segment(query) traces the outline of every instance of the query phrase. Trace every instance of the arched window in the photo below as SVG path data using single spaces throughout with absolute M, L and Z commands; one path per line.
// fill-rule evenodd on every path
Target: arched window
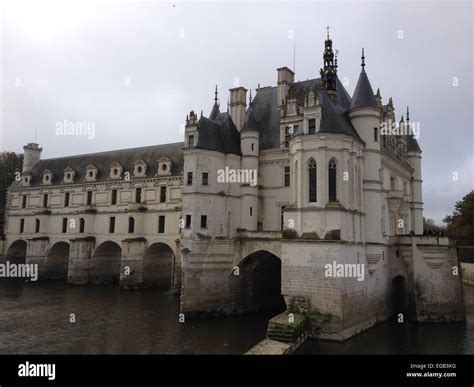
M 315 161 L 312 157 L 309 161 L 308 165 L 309 177 L 309 202 L 316 202 L 317 200 L 317 166 Z
M 134 233 L 134 218 L 132 217 L 129 218 L 128 227 L 128 232 L 130 233 Z
M 85 229 L 85 222 L 84 218 L 80 218 L 80 228 L 79 232 L 82 233 L 84 233 Z
M 336 202 L 337 200 L 337 182 L 336 178 L 337 174 L 337 166 L 336 161 L 335 159 L 331 159 L 328 166 L 328 175 L 329 197 L 329 201 L 332 202 Z
M 38 233 L 40 232 L 40 220 L 38 219 L 36 219 L 35 224 L 35 232 Z

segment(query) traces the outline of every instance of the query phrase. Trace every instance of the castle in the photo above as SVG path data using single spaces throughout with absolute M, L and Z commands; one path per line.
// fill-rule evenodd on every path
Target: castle
M 13 183 L 8 192 L 7 203 L 6 237 L 3 248 L 5 261 L 37 263 L 40 279 L 63 279 L 73 284 L 118 283 L 125 289 L 167 285 L 180 292 L 182 314 L 231 314 L 255 310 L 292 311 L 308 315 L 319 338 L 343 340 L 403 310 L 411 320 L 423 321 L 458 321 L 464 318 L 460 276 L 453 274 L 458 259 L 447 238 L 423 236 L 423 215 L 421 153 L 408 113 L 397 122 L 392 98 L 384 105 L 379 89 L 374 93 L 366 71 L 364 52 L 355 92 L 351 97 L 337 77 L 338 65 L 329 33 L 324 43 L 323 64 L 319 78 L 296 82 L 294 72 L 285 66 L 277 69 L 277 86 L 259 87 L 253 99 L 244 87 L 231 88 L 227 111 L 221 113 L 216 89 L 213 107 L 208 117 L 191 112 L 186 118 L 185 142 L 43 160 L 38 143 L 25 145 L 21 180 Z M 328 273 L 327 268 L 342 266 L 341 273 Z M 363 275 L 355 278 L 347 268 L 353 268 Z M 384 132 L 385 127 L 404 130 Z

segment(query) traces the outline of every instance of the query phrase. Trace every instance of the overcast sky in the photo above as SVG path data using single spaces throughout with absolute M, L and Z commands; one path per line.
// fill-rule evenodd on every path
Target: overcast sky
M 181 141 L 183 136 L 180 130 L 190 109 L 208 115 L 212 106 L 214 87 L 218 83 L 222 111 L 226 109 L 228 89 L 240 85 L 249 89 L 276 84 L 276 68 L 283 66 L 293 67 L 293 53 L 296 46 L 296 81 L 319 77 L 326 28 L 329 24 L 334 47 L 339 50 L 338 74 L 352 96 L 360 69 L 360 50 L 365 47 L 366 69 L 373 88 L 380 87 L 384 104 L 392 95 L 398 120 L 409 104 L 412 121 L 420 122 L 421 134 L 419 142 L 423 152 L 423 168 L 425 215 L 439 222 L 452 208 L 455 202 L 474 188 L 473 77 L 473 11 L 471 2 L 293 2 L 252 1 L 227 3 L 215 2 L 128 2 L 11 0 L 2 9 L 0 150 L 21 151 L 24 144 L 36 140 L 42 145 L 44 158 Z M 94 137 L 57 135 L 58 121 L 94 124 Z M 453 173 L 458 173 L 458 180 L 453 180 Z

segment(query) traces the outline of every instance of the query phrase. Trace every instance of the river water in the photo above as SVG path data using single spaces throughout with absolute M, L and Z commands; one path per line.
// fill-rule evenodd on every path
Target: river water
M 179 298 L 169 292 L 158 290 L 144 290 L 122 291 L 114 286 L 100 286 L 80 287 L 51 282 L 41 283 L 24 283 L 1 281 L 0 286 L 0 354 L 242 354 L 265 337 L 268 316 L 256 314 L 215 319 L 194 319 L 179 323 Z M 384 323 L 343 343 L 312 341 L 305 346 L 305 353 L 368 353 L 474 353 L 474 288 L 464 287 L 467 310 L 467 320 L 465 324 L 446 324 L 424 325 Z M 75 322 L 70 321 L 74 314 Z

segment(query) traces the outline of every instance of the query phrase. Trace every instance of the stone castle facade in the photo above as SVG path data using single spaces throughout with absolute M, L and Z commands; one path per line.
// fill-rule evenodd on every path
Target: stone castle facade
M 458 260 L 447 239 L 423 236 L 423 210 L 421 164 L 422 152 L 413 133 L 386 134 L 381 130 L 384 125 L 391 127 L 396 121 L 392 98 L 384 105 L 379 90 L 374 93 L 365 70 L 365 54 L 355 92 L 351 97 L 337 77 L 338 64 L 329 35 L 325 41 L 320 78 L 296 82 L 294 72 L 286 67 L 277 69 L 277 86 L 259 87 L 253 99 L 244 87 L 231 88 L 227 111 L 221 113 L 216 91 L 214 104 L 208 118 L 191 111 L 186 118 L 185 142 L 43 160 L 38 143 L 25 145 L 22 178 L 10 187 L 7 199 L 6 237 L 3 248 L 5 259 L 39 264 L 40 278 L 63 279 L 75 284 L 118 282 L 125 288 L 169 285 L 180 292 L 182 314 L 228 314 L 260 309 L 295 311 L 309 316 L 319 337 L 342 340 L 383 320 L 403 306 L 411 318 L 418 321 L 463 320 L 461 281 L 451 272 Z M 363 268 L 364 280 L 349 276 L 327 275 L 326 264 Z M 411 128 L 409 111 L 396 127 Z M 393 302 L 395 288 L 399 289 L 398 302 Z

